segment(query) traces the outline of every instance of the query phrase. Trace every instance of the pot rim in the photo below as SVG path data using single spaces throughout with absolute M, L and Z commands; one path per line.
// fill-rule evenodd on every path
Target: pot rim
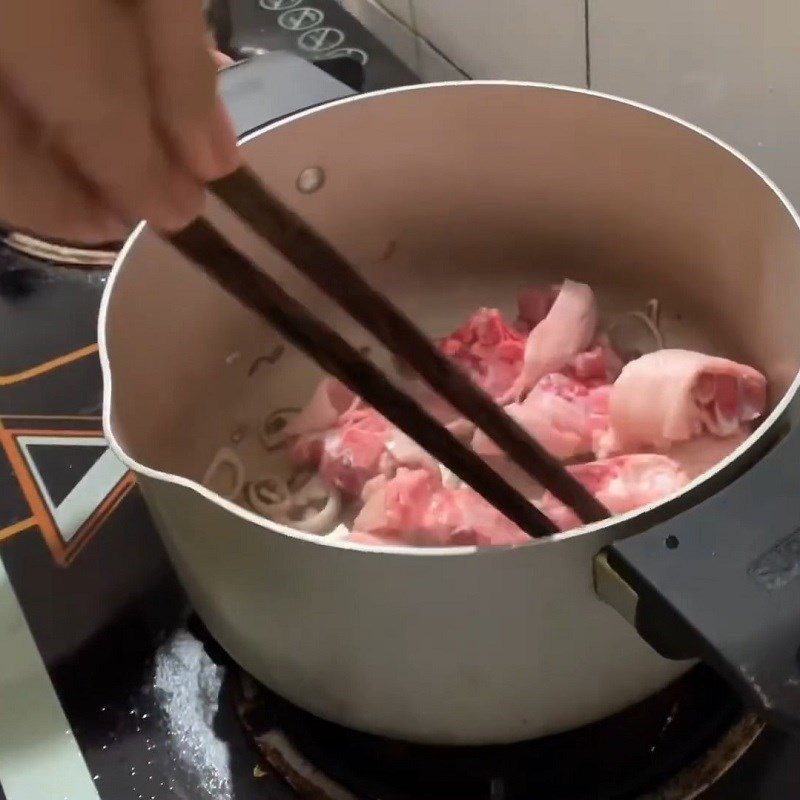
M 601 532 L 611 526 L 629 522 L 659 507 L 669 503 L 700 485 L 741 456 L 766 434 L 784 414 L 800 388 L 800 370 L 796 375 L 784 395 L 756 430 L 714 468 L 695 478 L 680 490 L 658 501 L 610 518 L 514 546 L 482 548 L 475 546 L 434 547 L 369 545 L 336 540 L 330 541 L 327 537 L 308 533 L 271 521 L 213 492 L 194 480 L 148 467 L 129 456 L 117 440 L 111 424 L 111 411 L 113 396 L 111 369 L 106 340 L 106 322 L 109 303 L 117 277 L 128 255 L 147 223 L 142 221 L 130 234 L 120 251 L 109 274 L 101 302 L 98 320 L 98 344 L 104 387 L 102 419 L 104 434 L 113 452 L 130 469 L 149 478 L 177 485 L 192 490 L 205 500 L 215 504 L 244 521 L 269 531 L 314 544 L 365 553 L 411 556 L 461 556 L 513 551 L 522 548 L 538 546 Z M 704 129 L 677 116 L 640 102 L 589 89 L 539 82 L 507 80 L 466 80 L 424 83 L 381 90 L 349 96 L 300 111 L 251 131 L 239 141 L 240 145 L 294 121 L 345 104 L 363 102 L 375 97 L 404 92 L 414 92 L 453 87 L 487 87 L 494 86 L 542 89 L 590 96 L 624 105 L 653 114 L 703 137 L 725 150 L 753 172 L 768 186 L 790 214 L 800 231 L 800 215 L 777 184 L 741 152 Z

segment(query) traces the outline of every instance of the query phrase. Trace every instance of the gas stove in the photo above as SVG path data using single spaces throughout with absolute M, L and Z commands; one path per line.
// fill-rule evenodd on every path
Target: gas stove
M 205 800 L 283 800 L 290 797 L 371 800 L 479 800 L 618 798 L 783 800 L 800 796 L 800 743 L 767 728 L 741 708 L 721 680 L 703 666 L 639 706 L 588 728 L 533 742 L 486 748 L 428 748 L 365 735 L 316 719 L 258 685 L 229 659 L 195 618 L 174 575 L 134 481 L 105 445 L 100 420 L 102 385 L 96 345 L 96 316 L 106 277 L 107 251 L 88 253 L 13 237 L 0 250 L 0 433 L 0 632 L 4 659 L 0 680 L 0 800 Z M 298 46 L 299 29 L 310 21 L 307 10 L 289 0 L 262 0 L 245 14 L 220 21 L 227 49 L 243 54 L 249 49 L 293 49 L 313 59 L 321 54 Z M 335 3 L 316 0 L 312 5 L 343 38 L 333 50 L 351 50 L 315 63 L 350 57 L 361 66 L 359 89 L 412 83 L 415 77 Z M 296 16 L 277 18 L 297 6 Z

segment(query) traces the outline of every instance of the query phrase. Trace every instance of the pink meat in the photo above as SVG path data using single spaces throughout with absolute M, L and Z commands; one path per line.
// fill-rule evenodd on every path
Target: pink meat
M 340 415 L 357 403 L 358 399 L 353 392 L 337 380 L 327 376 L 319 382 L 311 398 L 299 415 L 289 422 L 286 428 L 286 433 L 290 435 L 298 435 L 323 432 L 333 427 L 338 423 Z
M 624 513 L 660 500 L 680 490 L 689 481 L 689 477 L 675 460 L 661 454 L 632 454 L 567 467 L 571 474 L 614 514 Z M 581 525 L 577 515 L 547 491 L 539 503 L 539 508 L 562 530 L 567 530 Z
M 384 454 L 387 441 L 393 429 L 388 421 L 371 408 L 346 412 L 340 418 L 338 427 L 325 435 L 319 468 L 320 475 L 332 486 L 351 496 L 359 495 L 367 481 L 381 472 L 381 459 Z
M 449 489 L 443 486 L 440 475 L 429 471 L 400 468 L 392 479 L 377 479 L 369 485 L 365 504 L 355 521 L 350 540 L 374 544 L 378 542 L 419 546 L 476 545 L 491 546 L 518 544 L 530 540 L 521 530 L 469 488 Z
M 586 383 L 559 373 L 553 373 L 544 376 L 522 402 L 508 404 L 504 409 L 511 416 L 554 456 L 564 460 L 591 452 L 595 439 L 607 429 L 611 385 L 595 381 Z M 481 431 L 476 431 L 472 444 L 477 453 L 485 457 L 500 456 L 502 451 Z
M 664 451 L 674 443 L 688 440 L 706 433 L 720 437 L 732 436 L 745 424 L 757 419 L 764 411 L 766 403 L 766 379 L 754 368 L 725 359 L 685 350 L 667 349 L 647 354 L 627 364 L 614 385 L 611 397 L 610 416 L 616 447 L 623 452 L 638 448 L 651 446 Z
M 552 286 L 528 288 L 522 290 L 517 294 L 518 315 L 516 323 L 516 328 L 527 334 L 546 317 L 553 305 L 560 291 L 561 285 L 552 285 Z
M 727 457 L 742 444 L 749 435 L 749 431 L 743 428 L 731 436 L 722 438 L 711 435 L 706 435 L 684 442 L 674 444 L 670 449 L 669 454 L 672 459 L 677 462 L 686 473 L 691 480 L 706 472 Z
M 561 371 L 575 356 L 587 350 L 595 336 L 598 320 L 598 314 L 593 292 L 588 285 L 565 279 L 555 301 L 544 319 L 532 329 L 525 345 L 522 370 L 509 395 L 504 396 L 503 400 L 518 399 L 531 389 L 541 377 L 549 373 Z
M 382 470 L 383 474 L 393 474 L 398 466 L 417 467 L 438 473 L 438 462 L 417 443 L 397 428 L 393 427 L 386 442 L 386 464 Z
M 442 398 L 432 389 L 420 379 L 416 378 L 403 380 L 401 387 L 408 395 L 412 397 L 432 416 L 449 430 L 455 436 L 463 441 L 468 441 L 474 430 L 474 425 L 459 415 L 458 411 Z
M 524 337 L 507 324 L 497 309 L 481 308 L 473 314 L 461 328 L 438 342 L 440 350 L 462 368 L 476 384 L 493 397 L 498 397 L 508 392 L 518 377 L 522 368 L 524 348 Z
M 571 359 L 564 370 L 565 374 L 570 375 L 581 381 L 591 381 L 614 382 L 619 375 L 623 367 L 623 362 L 611 345 L 606 334 L 601 334 L 595 338 L 593 346 L 589 350 L 579 353 Z
M 318 467 L 322 455 L 326 433 L 315 433 L 313 434 L 304 434 L 298 437 L 293 441 L 289 445 L 288 453 L 289 459 L 293 465 L 301 467 Z
M 509 326 L 497 309 L 478 309 L 459 330 L 438 342 L 438 347 L 515 418 L 558 459 L 572 460 L 593 452 L 598 460 L 567 467 L 614 515 L 665 499 L 732 453 L 749 435 L 751 422 L 763 413 L 766 403 L 766 380 L 756 369 L 727 360 L 684 350 L 663 350 L 636 359 L 624 367 L 605 334 L 597 332 L 597 311 L 590 287 L 567 280 L 559 287 L 525 290 L 518 297 L 517 331 Z M 292 439 L 289 453 L 296 463 L 315 467 L 326 481 L 362 503 L 349 540 L 369 544 L 508 546 L 528 542 L 528 537 L 469 487 L 443 480 L 439 465 L 431 456 L 335 379 L 327 378 L 320 383 L 305 409 L 286 428 Z M 476 429 L 411 372 L 401 373 L 404 388 L 434 416 L 475 449 L 490 465 L 533 499 L 563 531 L 581 524 L 573 513 L 514 466 L 484 434 Z
M 335 419 L 334 424 L 328 430 L 302 434 L 290 447 L 289 456 L 296 465 L 317 467 L 320 475 L 332 486 L 353 497 L 358 496 L 368 481 L 379 475 L 393 475 L 398 466 L 416 467 L 438 472 L 438 464 L 428 453 L 371 407 L 354 404 Z

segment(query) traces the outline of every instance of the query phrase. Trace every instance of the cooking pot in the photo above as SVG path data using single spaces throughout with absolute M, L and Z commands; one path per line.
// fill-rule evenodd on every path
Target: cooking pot
M 113 450 L 135 472 L 177 571 L 208 629 L 241 665 L 273 690 L 317 715 L 357 729 L 418 742 L 461 744 L 512 742 L 582 726 L 644 699 L 686 671 L 696 657 L 707 659 L 771 720 L 792 726 L 800 715 L 800 532 L 800 459 L 796 396 L 800 363 L 800 222 L 784 196 L 753 164 L 714 137 L 674 117 L 632 102 L 584 90 L 527 83 L 484 81 L 416 86 L 356 96 L 310 65 L 281 53 L 234 68 L 224 78 L 242 130 L 266 120 L 241 141 L 245 159 L 285 199 L 433 336 L 453 330 L 478 305 L 507 306 L 518 288 L 569 277 L 592 284 L 605 311 L 634 308 L 658 297 L 668 343 L 722 352 L 763 369 L 771 384 L 770 414 L 740 448 L 680 493 L 641 511 L 508 549 L 367 547 L 307 534 L 268 521 L 201 486 L 202 476 L 221 444 L 237 449 L 249 472 L 270 467 L 257 433 L 270 410 L 302 404 L 320 377 L 320 371 L 143 225 L 128 239 L 108 282 L 100 317 L 99 341 L 106 384 L 104 426 Z M 370 345 L 365 333 L 210 197 L 207 214 L 222 231 L 296 296 L 357 344 Z

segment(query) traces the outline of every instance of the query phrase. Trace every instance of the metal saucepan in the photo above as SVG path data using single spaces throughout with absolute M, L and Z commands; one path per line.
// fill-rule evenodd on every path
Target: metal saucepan
M 269 522 L 199 485 L 208 463 L 235 430 L 240 455 L 252 467 L 265 457 L 256 431 L 269 409 L 302 404 L 321 375 L 314 366 L 279 339 L 144 226 L 129 239 L 109 281 L 100 316 L 100 345 L 106 384 L 104 423 L 109 442 L 136 474 L 182 582 L 209 629 L 237 661 L 271 689 L 320 716 L 358 729 L 424 743 L 483 743 L 522 740 L 582 726 L 643 699 L 681 675 L 698 656 L 710 661 L 771 719 L 791 726 L 800 717 L 800 581 L 793 580 L 800 571 L 800 443 L 796 427 L 800 332 L 800 231 L 797 214 L 774 185 L 747 160 L 709 135 L 668 115 L 626 101 L 582 90 L 509 82 L 480 82 L 418 86 L 331 101 L 349 92 L 311 66 L 283 54 L 266 64 L 257 61 L 228 71 L 227 94 L 243 128 L 253 124 L 249 91 L 272 93 L 258 121 L 322 100 L 327 102 L 256 129 L 242 143 L 249 164 L 433 336 L 450 331 L 477 305 L 506 305 L 519 287 L 569 277 L 592 284 L 605 310 L 632 308 L 659 297 L 672 340 L 721 350 L 766 372 L 771 386 L 771 414 L 742 447 L 677 496 L 647 509 L 514 549 L 374 549 L 332 542 Z M 273 272 L 292 293 L 357 342 L 356 326 L 221 208 L 212 203 L 207 213 L 241 248 Z

